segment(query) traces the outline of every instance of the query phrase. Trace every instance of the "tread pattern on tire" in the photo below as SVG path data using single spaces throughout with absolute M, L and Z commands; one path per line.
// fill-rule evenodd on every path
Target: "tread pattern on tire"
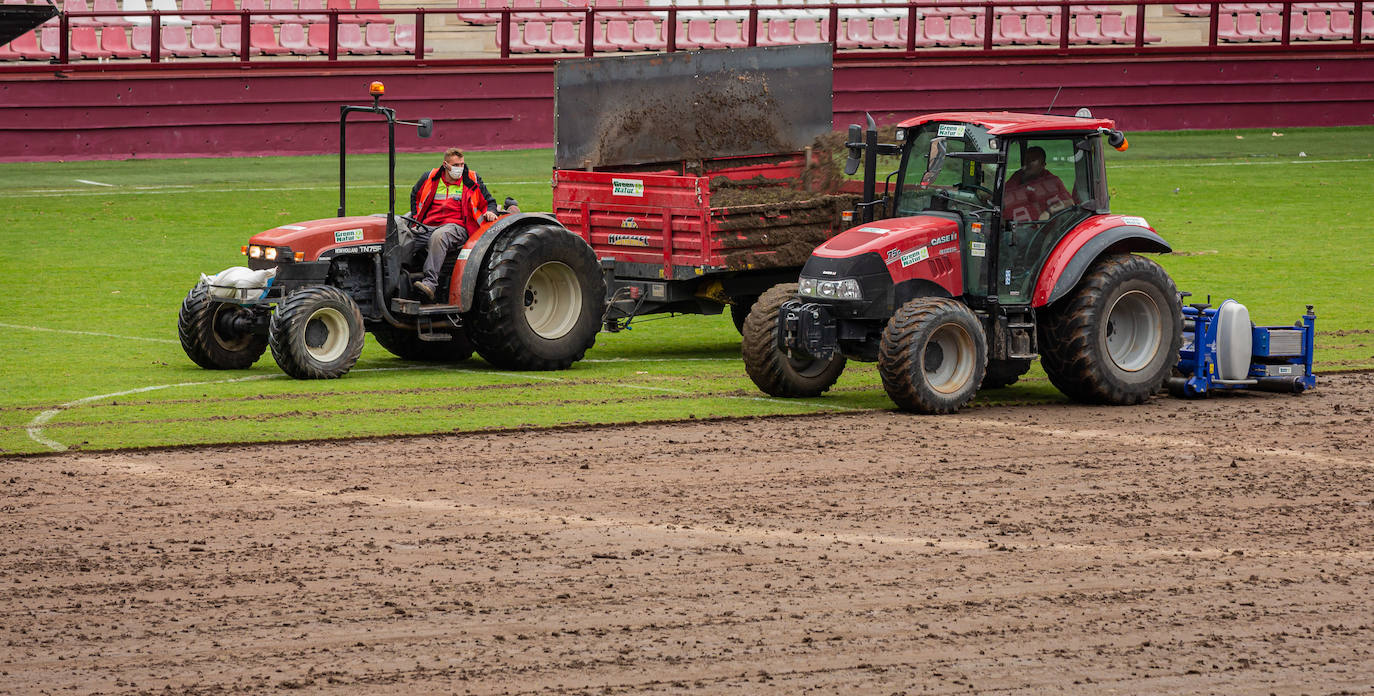
M 987 360 L 987 342 L 980 322 L 967 305 L 954 299 L 929 297 L 910 300 L 893 315 L 883 333 L 879 353 L 878 367 L 884 388 L 891 399 L 902 409 L 927 414 L 942 414 L 955 412 L 971 400 L 981 383 Z M 962 320 L 970 331 L 975 347 L 975 368 L 967 389 L 952 396 L 937 394 L 925 381 L 923 364 L 915 361 L 923 360 L 925 344 L 935 329 L 945 324 L 938 322 L 941 314 Z
M 279 302 L 271 318 L 268 341 L 275 359 L 281 369 L 295 379 L 330 379 L 340 377 L 347 373 L 356 362 L 361 353 L 365 332 L 360 311 L 350 296 L 338 287 L 320 285 L 303 288 L 289 295 Z M 328 304 L 342 312 L 351 329 L 346 348 L 340 358 L 329 364 L 322 364 L 309 355 L 304 342 L 306 324 L 314 311 Z
M 227 351 L 216 343 L 214 320 L 216 308 L 220 303 L 209 298 L 209 287 L 203 282 L 199 282 L 188 293 L 181 306 L 178 316 L 178 335 L 184 352 L 195 364 L 205 369 L 246 369 L 252 366 L 268 348 L 267 336 L 254 336 L 244 351 Z
M 760 390 L 772 396 L 793 398 L 818 396 L 826 391 L 838 380 L 847 362 L 843 355 L 836 353 L 822 372 L 810 377 L 800 374 L 793 367 L 785 354 L 776 348 L 776 334 L 780 305 L 794 297 L 798 286 L 796 282 L 775 285 L 758 298 L 744 322 L 741 349 L 747 374 Z
M 491 247 L 474 301 L 473 310 L 466 317 L 472 342 L 478 354 L 492 365 L 503 369 L 548 371 L 565 369 L 581 359 L 594 345 L 600 327 L 605 297 L 605 282 L 594 252 L 581 238 L 558 226 L 539 225 L 510 233 Z M 578 277 L 583 295 L 582 315 L 567 335 L 555 340 L 544 339 L 533 332 L 524 314 L 524 290 L 530 274 L 543 262 L 539 259 L 566 262 Z
M 460 330 L 452 334 L 451 341 L 422 341 L 414 330 L 402 329 L 383 323 L 373 327 L 371 332 L 380 346 L 401 359 L 420 362 L 455 363 L 467 360 L 475 351 L 466 331 Z
M 1134 254 L 1122 254 L 1104 258 L 1091 269 L 1073 292 L 1044 311 L 1039 322 L 1041 362 L 1052 384 L 1072 400 L 1086 403 L 1123 405 L 1140 404 L 1162 388 L 1176 362 L 1181 344 L 1182 322 L 1180 304 L 1174 283 L 1164 270 L 1153 261 Z M 1107 301 L 1117 288 L 1134 281 L 1142 281 L 1158 290 L 1163 322 L 1169 322 L 1160 332 L 1168 336 L 1155 365 L 1144 370 L 1141 378 L 1128 381 L 1120 378 L 1109 356 L 1099 351 L 1098 331 L 1106 323 L 1102 313 L 1108 310 Z

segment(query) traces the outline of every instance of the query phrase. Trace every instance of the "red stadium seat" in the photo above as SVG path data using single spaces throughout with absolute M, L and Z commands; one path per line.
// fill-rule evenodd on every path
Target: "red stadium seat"
M 724 47 L 742 47 L 747 46 L 748 39 L 746 34 L 742 31 L 742 25 L 731 17 L 715 19 L 714 25 L 716 41 Z
M 190 46 L 206 56 L 217 57 L 232 55 L 235 51 L 220 44 L 215 26 L 208 24 L 197 24 L 191 26 L 190 39 Z
M 366 55 L 374 52 L 366 44 L 361 25 L 341 22 L 338 26 L 338 45 L 340 51 L 353 55 Z
M 981 45 L 982 41 L 981 21 L 977 15 L 967 14 L 957 14 L 949 16 L 949 36 L 953 39 L 958 41 L 958 45 L 973 46 Z
M 551 43 L 561 51 L 582 51 L 585 45 L 585 36 L 582 30 L 583 22 L 567 20 L 558 20 L 551 23 Z
M 212 24 L 217 25 L 223 23 L 219 16 L 205 15 L 191 15 L 186 18 L 195 25 L 202 24 Z M 206 0 L 182 0 L 182 9 L 185 11 L 203 11 L 212 10 L 207 5 Z
M 240 55 L 242 34 L 241 26 L 237 21 L 221 25 L 220 38 L 223 47 L 230 50 L 235 55 Z M 249 55 L 259 55 L 263 52 L 251 43 L 256 29 L 260 26 L 266 27 L 270 31 L 271 27 L 264 25 L 250 25 L 250 37 Z
M 242 0 L 242 9 L 254 12 L 251 18 L 252 24 L 278 24 L 282 22 L 273 15 L 265 14 L 268 9 L 265 0 Z M 273 45 L 276 45 L 274 38 Z
M 828 35 L 825 30 L 828 20 L 820 20 L 814 17 L 798 17 L 794 23 L 794 34 L 796 42 L 800 44 L 821 43 L 828 42 Z
M 997 45 L 1034 43 L 1026 33 L 1023 23 L 1023 15 L 1007 13 L 996 18 L 994 26 L 994 44 Z
M 63 0 L 63 11 L 66 13 L 92 11 L 86 0 Z M 69 26 L 89 26 L 101 24 L 99 19 L 90 17 L 74 17 L 69 19 Z
M 898 24 L 894 17 L 874 17 L 872 26 L 874 45 L 896 48 L 905 46 L 905 39 L 898 30 Z
M 121 26 L 126 27 L 132 25 L 120 17 L 118 0 L 93 0 L 92 10 L 96 12 L 109 12 L 110 14 L 96 18 L 101 26 Z
M 836 40 L 836 47 L 840 49 L 847 49 L 868 48 L 874 44 L 872 29 L 867 18 L 863 17 L 850 17 L 845 23 Z
M 69 55 L 74 58 L 89 59 L 107 59 L 113 57 L 113 53 L 100 48 L 96 26 L 72 26 L 70 32 Z
M 306 25 L 294 22 L 282 24 L 279 31 L 279 42 L 282 48 L 286 49 L 293 55 L 303 56 L 320 55 L 324 50 L 310 45 L 307 34 Z
M 213 15 L 212 19 L 216 20 L 222 23 L 238 23 L 240 20 L 234 0 L 210 0 L 210 9 L 216 11 L 223 12 L 226 14 Z
M 118 26 L 106 26 L 101 29 L 100 36 L 101 40 L 100 45 L 101 49 L 111 53 L 113 58 L 139 58 L 144 56 L 143 52 L 131 47 L 126 28 Z
M 392 37 L 392 30 L 390 25 L 379 22 L 370 22 L 365 27 L 365 42 L 368 47 L 380 54 L 389 55 L 407 54 L 408 50 L 397 45 Z
M 251 49 L 256 52 L 260 52 L 264 55 L 285 55 L 290 53 L 289 49 L 284 48 L 278 43 L 274 29 L 270 24 L 255 24 L 250 25 L 249 41 Z
M 322 13 L 318 14 L 314 14 L 315 11 L 323 11 L 325 8 L 324 0 L 300 0 L 298 9 L 303 12 L 310 12 L 313 14 L 303 14 L 297 22 L 306 24 L 319 23 L 327 23 L 329 20 L 328 15 Z
M 369 24 L 377 23 L 390 25 L 395 23 L 394 17 L 388 15 L 376 14 L 375 12 L 380 11 L 379 0 L 356 0 L 356 9 L 361 12 L 366 11 L 370 11 L 373 13 L 360 14 L 360 17 Z

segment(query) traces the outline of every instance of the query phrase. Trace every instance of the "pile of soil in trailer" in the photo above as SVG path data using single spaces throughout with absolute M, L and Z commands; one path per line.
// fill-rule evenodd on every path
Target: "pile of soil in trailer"
M 831 154 L 835 149 L 835 133 L 819 137 L 812 149 L 812 163 L 797 177 L 779 179 L 760 176 L 747 179 L 733 179 L 720 175 L 710 180 L 710 204 L 723 256 L 729 269 L 737 270 L 803 266 L 815 247 L 846 228 L 841 214 L 855 208 L 860 196 L 839 191 L 845 180 L 841 165 Z

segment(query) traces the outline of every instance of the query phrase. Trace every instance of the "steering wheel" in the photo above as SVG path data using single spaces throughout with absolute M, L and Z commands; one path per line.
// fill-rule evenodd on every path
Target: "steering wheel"
M 993 192 L 989 189 L 980 185 L 961 182 L 956 185 L 956 189 L 963 190 L 971 189 L 976 192 L 981 192 L 986 194 L 990 200 L 993 194 Z

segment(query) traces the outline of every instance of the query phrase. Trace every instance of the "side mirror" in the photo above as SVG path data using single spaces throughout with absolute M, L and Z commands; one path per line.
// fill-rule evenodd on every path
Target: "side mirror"
M 861 126 L 853 124 L 848 127 L 848 136 L 846 144 L 848 148 L 848 157 L 845 164 L 844 171 L 845 175 L 850 176 L 856 173 L 861 161 L 863 137 Z
M 418 134 L 420 138 L 428 138 L 432 136 L 433 132 L 433 120 L 431 119 L 426 118 L 418 120 Z
M 943 137 L 937 137 L 931 140 L 928 167 L 921 180 L 921 186 L 926 187 L 930 186 L 943 169 L 943 164 L 947 154 L 947 139 Z
M 1125 134 L 1119 130 L 1111 130 L 1107 132 L 1107 138 L 1108 144 L 1119 151 L 1125 151 L 1129 146 Z

